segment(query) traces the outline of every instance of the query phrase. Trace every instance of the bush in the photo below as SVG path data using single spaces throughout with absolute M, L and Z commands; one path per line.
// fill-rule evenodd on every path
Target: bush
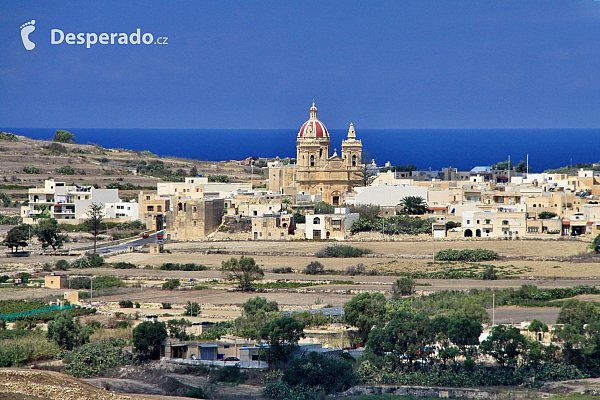
M 357 380 L 353 372 L 352 365 L 347 361 L 341 358 L 334 356 L 329 356 L 312 352 L 299 359 L 293 360 L 283 372 L 282 381 L 292 386 L 300 385 L 304 385 L 312 387 L 321 387 L 328 393 L 340 392 L 349 388 L 355 384 Z
M 475 262 L 488 261 L 493 260 L 497 260 L 499 257 L 498 253 L 491 250 L 485 249 L 467 249 L 461 250 L 445 249 L 439 251 L 435 256 L 436 261 L 452 261 Z
M 55 265 L 55 269 L 58 270 L 65 271 L 69 269 L 70 265 L 68 261 L 64 259 L 60 259 L 62 260 L 58 260 Z
M 132 301 L 130 300 L 123 300 L 119 302 L 120 309 L 121 308 L 133 308 L 134 305 Z
M 324 268 L 323 264 L 317 261 L 312 261 L 312 262 L 308 264 L 304 270 L 304 273 L 307 274 L 312 275 L 321 274 L 324 272 Z
M 212 380 L 216 382 L 223 382 L 237 384 L 244 383 L 248 378 L 248 374 L 245 372 L 240 370 L 239 366 L 227 366 L 222 368 L 217 369 L 216 375 Z
M 107 370 L 122 365 L 126 365 L 132 363 L 133 355 L 122 348 L 113 346 L 110 342 L 103 341 L 86 344 L 74 350 L 68 355 L 67 359 L 69 363 L 64 372 L 78 378 L 89 378 L 100 375 Z
M 97 253 L 92 253 L 88 255 L 88 262 L 90 267 L 94 268 L 103 266 L 105 263 L 105 261 L 103 257 Z
M 492 267 L 488 267 L 482 274 L 481 279 L 486 280 L 495 280 L 497 279 L 497 275 L 496 270 Z
M 75 169 L 71 166 L 67 165 L 56 169 L 55 170 L 58 174 L 65 175 L 75 175 Z
M 411 277 L 402 277 L 395 282 L 392 286 L 392 291 L 394 295 L 394 298 L 398 298 L 400 296 L 405 296 L 413 294 L 415 290 L 416 281 Z
M 35 167 L 31 166 L 27 166 L 23 167 L 23 172 L 25 172 L 27 174 L 40 174 L 41 172 L 41 170 Z
M 163 302 L 162 304 L 161 302 L 161 308 L 164 309 L 172 309 L 172 307 L 171 303 L 167 302 Z
M 136 269 L 137 267 L 135 264 L 127 262 L 119 262 L 114 264 L 114 268 L 117 269 Z
M 360 248 L 353 247 L 348 245 L 331 245 L 333 246 L 328 246 L 322 249 L 315 254 L 319 258 L 351 258 L 360 257 L 366 254 L 371 254 L 372 250 L 368 249 Z
M 177 271 L 203 271 L 207 269 L 207 267 L 203 265 L 191 263 L 184 264 L 174 263 L 163 263 L 159 268 L 160 270 Z
M 75 135 L 74 135 L 68 131 L 64 130 L 57 130 L 54 136 L 53 141 L 63 143 L 75 143 Z
M 353 275 L 351 276 L 358 275 L 363 275 L 367 273 L 365 265 L 363 263 L 359 263 L 355 266 L 352 265 L 346 268 L 345 275 Z
M 282 267 L 278 268 L 275 268 L 271 271 L 274 273 L 280 273 L 284 274 L 289 273 L 293 273 L 293 271 L 291 267 Z
M 195 388 L 191 389 L 186 393 L 185 397 L 203 399 L 209 398 L 208 397 L 200 386 Z
M 557 215 L 556 213 L 547 211 L 543 211 L 538 214 L 538 219 L 550 219 L 556 217 Z
M 171 279 L 162 284 L 162 289 L 167 290 L 172 290 L 180 286 L 180 280 L 178 279 Z

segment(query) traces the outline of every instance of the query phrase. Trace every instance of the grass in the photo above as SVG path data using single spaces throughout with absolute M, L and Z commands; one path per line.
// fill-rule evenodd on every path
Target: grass
M 278 282 L 274 282 L 260 283 L 253 284 L 253 287 L 257 289 L 276 289 L 297 288 L 307 287 L 321 285 L 327 284 L 324 282 L 287 282 L 282 281 Z

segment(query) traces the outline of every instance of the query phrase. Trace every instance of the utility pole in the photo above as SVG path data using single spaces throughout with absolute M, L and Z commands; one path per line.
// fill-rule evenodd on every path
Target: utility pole
M 495 292 L 493 295 L 493 304 L 492 321 L 492 328 L 494 327 L 495 323 Z

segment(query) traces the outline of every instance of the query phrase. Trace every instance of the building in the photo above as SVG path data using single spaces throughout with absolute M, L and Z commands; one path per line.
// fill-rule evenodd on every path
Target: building
M 104 214 L 106 219 L 122 220 L 129 221 L 134 221 L 139 219 L 139 204 L 132 200 L 133 201 L 125 202 L 121 201 L 114 203 L 113 202 L 104 204 L 105 208 Z
M 120 202 L 118 195 L 118 189 L 97 189 L 92 186 L 81 186 L 73 185 L 69 186 L 62 182 L 56 182 L 52 179 L 45 181 L 43 188 L 30 188 L 28 192 L 29 205 L 21 207 L 21 215 L 23 219 L 23 223 L 30 224 L 34 223 L 33 217 L 40 214 L 45 211 L 49 212 L 51 217 L 56 219 L 61 222 L 79 223 L 87 217 L 87 213 L 92 203 L 104 205 L 108 203 L 116 203 Z
M 353 222 L 359 219 L 360 215 L 359 213 L 350 213 L 348 208 L 336 208 L 334 214 L 316 214 L 318 215 L 308 214 L 305 216 L 306 220 L 305 227 L 306 231 L 305 235 L 307 239 L 330 239 L 343 240 L 351 233 L 350 229 Z
M 145 222 L 147 228 L 158 231 L 165 229 L 166 225 L 166 217 L 171 208 L 171 198 L 167 196 L 160 196 L 155 193 L 141 192 L 138 196 L 139 212 L 139 218 L 144 224 Z
M 172 197 L 173 207 L 172 212 L 167 213 L 167 218 L 165 231 L 167 239 L 182 240 L 197 240 L 205 237 L 216 230 L 222 223 L 224 212 L 224 200 L 221 198 L 207 199 Z
M 283 213 L 264 214 L 261 216 L 252 217 L 252 240 L 290 240 L 295 231 L 295 219 L 293 214 Z
M 463 213 L 462 219 L 463 237 L 478 237 L 516 239 L 523 236 L 527 233 L 527 213 L 522 211 L 468 211 Z
M 344 203 L 346 193 L 352 192 L 353 188 L 362 184 L 362 177 L 364 170 L 361 158 L 362 150 L 362 142 L 356 139 L 356 135 L 353 124 L 350 124 L 347 139 L 342 142 L 341 149 L 341 156 L 339 156 L 336 149 L 331 156 L 329 131 L 317 117 L 317 109 L 314 104 L 310 109 L 310 118 L 302 126 L 297 135 L 297 153 L 296 164 L 284 164 L 280 162 L 272 163 L 269 168 L 268 186 L 269 190 L 275 193 L 287 193 L 288 188 L 296 188 L 297 193 L 308 195 L 319 195 L 323 201 L 336 205 Z
M 52 275 L 47 275 L 45 278 L 45 287 L 48 288 L 59 289 L 63 289 L 68 287 L 68 277 L 65 275 L 58 275 L 50 274 Z

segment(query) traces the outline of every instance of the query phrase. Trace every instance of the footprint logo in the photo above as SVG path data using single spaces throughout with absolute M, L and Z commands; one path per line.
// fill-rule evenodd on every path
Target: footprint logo
M 32 42 L 29 38 L 30 33 L 32 33 L 35 29 L 35 20 L 31 20 L 20 27 L 21 29 L 21 36 L 23 43 L 24 47 L 28 50 L 33 50 L 35 47 L 35 43 Z

